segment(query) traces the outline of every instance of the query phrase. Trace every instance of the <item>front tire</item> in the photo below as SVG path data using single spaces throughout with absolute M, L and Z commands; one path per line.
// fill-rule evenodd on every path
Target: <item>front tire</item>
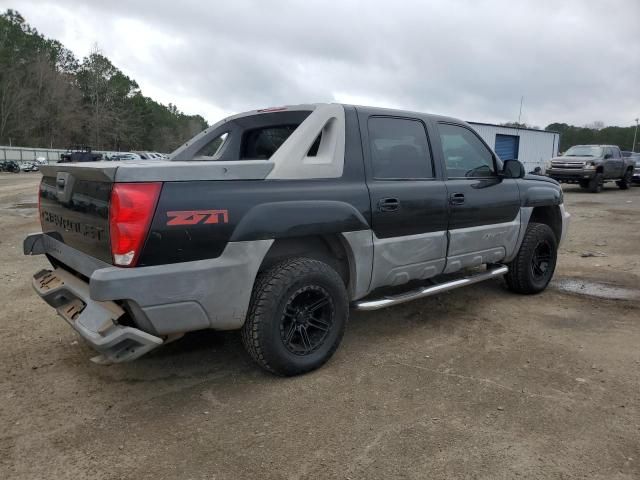
M 242 329 L 242 338 L 245 348 L 254 361 L 264 369 L 277 375 L 290 376 L 305 373 L 320 367 L 333 355 L 343 336 L 349 313 L 349 302 L 344 282 L 338 273 L 324 262 L 302 257 L 284 260 L 259 275 L 254 288 L 246 321 Z
M 616 182 L 617 185 L 620 189 L 625 190 L 629 189 L 633 181 L 633 172 L 630 168 L 625 174 L 622 179 Z
M 557 240 L 551 228 L 545 224 L 535 223 L 529 223 L 518 254 L 509 266 L 509 271 L 505 276 L 506 282 L 509 289 L 515 292 L 525 294 L 534 294 L 543 291 L 549 283 L 554 273 L 557 259 Z
M 602 173 L 596 173 L 593 178 L 589 181 L 588 186 L 588 191 L 592 193 L 597 193 L 601 192 L 603 185 L 604 181 L 604 177 Z

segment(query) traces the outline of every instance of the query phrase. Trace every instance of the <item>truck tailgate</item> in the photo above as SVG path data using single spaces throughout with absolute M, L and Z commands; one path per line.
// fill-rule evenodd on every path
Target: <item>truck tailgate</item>
M 39 189 L 40 217 L 43 232 L 64 243 L 69 246 L 108 263 L 112 264 L 109 233 L 109 205 L 113 176 L 117 167 L 104 162 L 98 162 L 91 164 L 59 164 L 42 167 L 43 178 Z

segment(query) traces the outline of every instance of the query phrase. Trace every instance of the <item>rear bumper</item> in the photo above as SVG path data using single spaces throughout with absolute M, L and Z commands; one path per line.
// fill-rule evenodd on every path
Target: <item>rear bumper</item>
M 102 335 L 99 327 L 109 320 L 116 325 L 119 337 L 141 335 L 141 341 L 150 342 L 157 346 L 163 337 L 176 335 L 191 331 L 205 329 L 228 330 L 240 328 L 245 320 L 252 288 L 258 269 L 272 242 L 268 240 L 229 243 L 221 256 L 214 259 L 137 268 L 124 268 L 114 267 L 65 245 L 48 235 L 38 233 L 27 236 L 23 245 L 25 255 L 46 254 L 61 262 L 72 272 L 77 272 L 89 280 L 83 280 L 61 268 L 53 270 L 61 278 L 73 298 L 78 299 L 86 305 L 81 313 L 82 321 L 66 319 L 98 352 L 104 340 L 95 335 Z M 62 295 L 36 288 L 41 297 L 56 309 L 60 308 Z M 118 325 L 117 320 L 125 311 L 135 324 L 135 328 Z M 114 307 L 120 314 L 115 319 Z M 34 276 L 34 284 L 39 281 Z
M 100 302 L 92 300 L 89 295 L 88 285 L 70 273 L 60 268 L 52 270 L 41 270 L 33 276 L 32 284 L 34 289 L 43 300 L 56 309 L 57 313 L 86 341 L 100 354 L 92 359 L 98 363 L 118 363 L 135 359 L 163 343 L 162 339 L 135 328 L 118 324 L 118 320 L 125 314 L 124 310 L 114 302 Z
M 561 169 L 552 167 L 546 171 L 547 176 L 556 180 L 560 182 L 569 183 L 575 183 L 581 180 L 588 180 L 592 178 L 596 174 L 595 170 L 571 169 Z

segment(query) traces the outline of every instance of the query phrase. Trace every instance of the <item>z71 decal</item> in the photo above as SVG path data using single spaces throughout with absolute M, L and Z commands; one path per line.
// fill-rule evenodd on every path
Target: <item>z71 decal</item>
M 167 216 L 171 219 L 165 224 L 168 226 L 178 226 L 202 224 L 209 224 L 228 223 L 228 210 L 196 210 L 192 211 L 171 211 L 167 212 Z

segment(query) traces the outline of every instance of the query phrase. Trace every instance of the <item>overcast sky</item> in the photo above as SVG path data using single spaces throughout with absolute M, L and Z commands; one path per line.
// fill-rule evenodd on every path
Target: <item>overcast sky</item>
M 517 120 L 521 95 L 525 97 L 521 121 L 543 127 L 554 121 L 583 125 L 597 120 L 623 126 L 632 125 L 640 112 L 640 0 L 510 1 L 453 0 L 412 2 L 394 1 L 275 1 L 255 0 L 212 1 L 112 0 L 106 1 L 48 0 L 0 0 L 0 8 L 15 8 L 44 35 L 58 39 L 82 59 L 96 43 L 115 65 L 138 82 L 144 94 L 166 104 L 171 102 L 186 113 L 202 115 L 211 123 L 230 113 L 285 104 L 332 101 L 419 110 L 492 123 Z

